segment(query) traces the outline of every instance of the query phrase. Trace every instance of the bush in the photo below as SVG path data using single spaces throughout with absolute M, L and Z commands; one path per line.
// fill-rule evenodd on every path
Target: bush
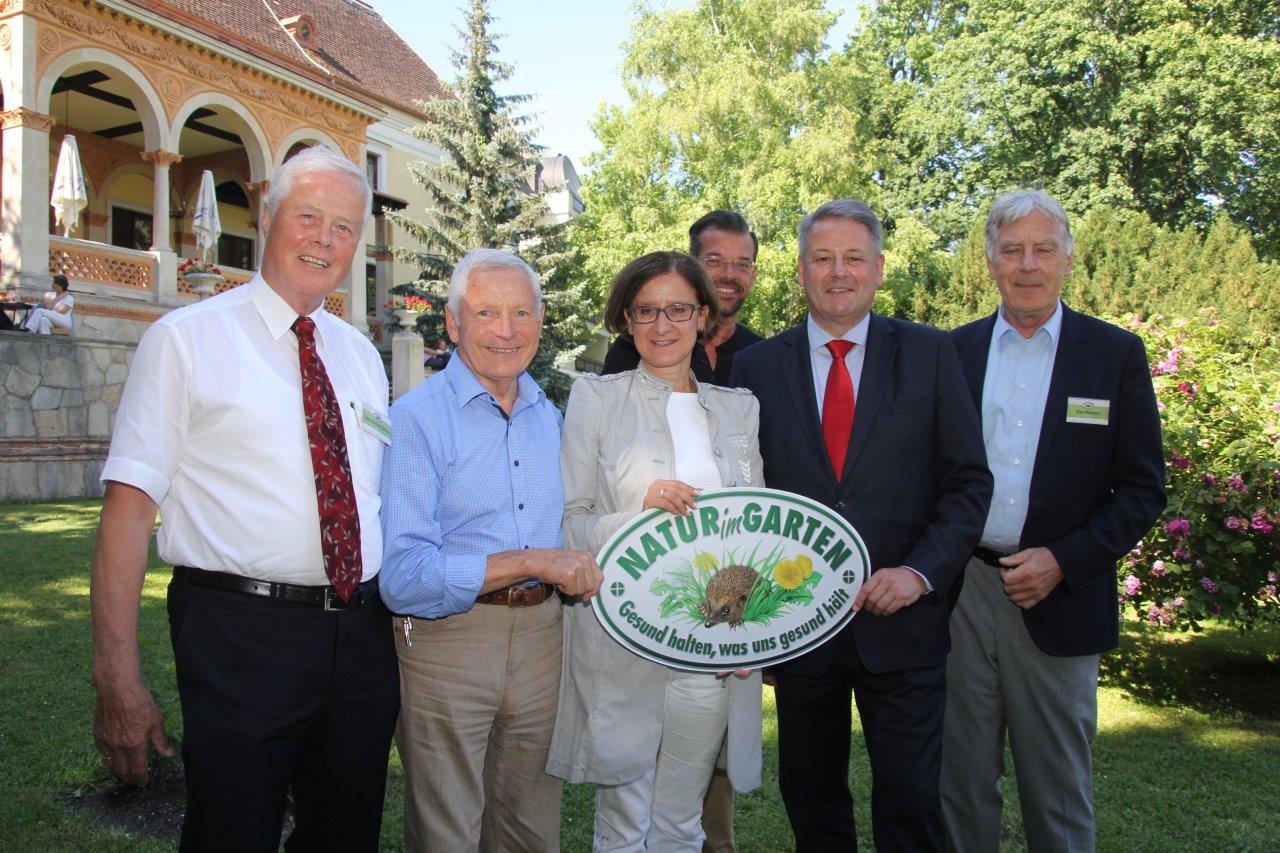
M 1280 603 L 1277 599 L 1277 557 L 1280 552 L 1280 371 L 1274 334 L 1236 332 L 1219 323 L 1213 312 L 1205 310 L 1192 320 L 1128 322 L 1146 343 L 1163 424 L 1170 504 L 1160 521 L 1121 563 L 1119 594 L 1141 616 L 1158 625 L 1199 630 L 1201 621 L 1215 616 L 1244 628 L 1261 620 L 1280 620 Z

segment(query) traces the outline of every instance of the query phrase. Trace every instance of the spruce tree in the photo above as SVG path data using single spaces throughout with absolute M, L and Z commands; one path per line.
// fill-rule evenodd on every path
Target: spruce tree
M 587 334 L 580 287 L 569 284 L 574 255 L 565 237 L 565 225 L 549 221 L 545 193 L 534 188 L 533 181 L 541 155 L 531 140 L 530 118 L 516 110 L 530 99 L 528 95 L 498 95 L 495 87 L 511 78 L 512 66 L 495 59 L 498 51 L 486 0 L 471 0 L 461 37 L 463 50 L 453 51 L 452 61 L 459 74 L 447 97 L 419 103 L 429 120 L 410 132 L 443 151 L 440 164 L 418 161 L 409 166 L 413 178 L 426 189 L 430 204 L 419 220 L 402 211 L 388 215 L 422 246 L 419 250 L 397 246 L 397 256 L 417 264 L 422 270 L 418 281 L 392 289 L 400 293 L 417 293 L 427 298 L 436 310 L 419 320 L 419 330 L 430 344 L 445 336 L 443 313 L 452 268 L 469 250 L 495 247 L 517 253 L 541 275 L 546 312 L 540 346 L 530 371 L 552 399 L 564 401 L 570 379 L 558 367 L 571 366 Z

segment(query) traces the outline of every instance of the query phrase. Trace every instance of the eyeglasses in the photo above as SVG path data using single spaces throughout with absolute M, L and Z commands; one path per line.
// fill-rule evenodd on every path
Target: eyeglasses
M 688 303 L 673 303 L 664 307 L 648 305 L 635 305 L 628 307 L 625 311 L 628 318 L 633 322 L 639 324 L 649 324 L 655 322 L 660 314 L 665 315 L 669 321 L 676 323 L 686 322 L 693 318 L 700 306 Z
M 755 267 L 755 263 L 751 261 L 743 260 L 728 261 L 717 256 L 707 256 L 700 261 L 703 266 L 710 272 L 717 273 L 726 267 L 730 267 L 733 271 L 741 273 L 748 273 Z

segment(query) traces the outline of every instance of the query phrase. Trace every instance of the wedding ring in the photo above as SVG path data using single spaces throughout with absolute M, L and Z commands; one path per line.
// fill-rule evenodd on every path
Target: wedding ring
M 665 490 L 664 488 L 660 488 L 659 495 L 660 498 L 663 498 L 665 495 Z

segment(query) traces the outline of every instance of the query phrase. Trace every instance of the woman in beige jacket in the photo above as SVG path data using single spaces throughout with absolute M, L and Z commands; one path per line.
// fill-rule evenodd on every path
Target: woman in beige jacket
M 624 524 L 647 508 L 688 513 L 702 489 L 763 484 L 758 444 L 758 402 L 748 391 L 696 383 L 689 368 L 697 333 L 717 320 L 716 296 L 702 266 L 682 252 L 656 252 L 632 261 L 615 278 L 604 316 L 608 328 L 632 335 L 642 360 L 638 369 L 605 377 L 583 376 L 573 386 L 564 425 L 561 458 L 566 498 L 563 532 L 566 546 L 596 551 Z M 726 748 L 729 779 L 736 791 L 749 791 L 761 783 L 761 684 L 759 672 L 717 675 L 683 672 L 640 658 L 606 635 L 588 605 L 578 603 L 566 609 L 564 654 L 558 715 L 547 770 L 556 777 L 597 784 L 594 850 L 700 850 L 702 842 L 701 805 L 719 754 Z

